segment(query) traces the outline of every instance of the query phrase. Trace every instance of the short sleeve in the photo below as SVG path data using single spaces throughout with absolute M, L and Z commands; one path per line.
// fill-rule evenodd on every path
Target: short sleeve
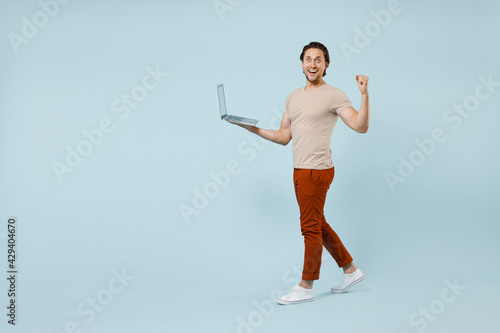
M 332 94 L 332 99 L 331 104 L 332 102 L 332 108 L 333 112 L 339 115 L 344 110 L 352 105 L 349 99 L 346 94 L 338 89 L 335 89 L 333 93 Z
M 287 97 L 285 101 L 284 112 L 288 113 L 289 118 L 291 119 L 290 117 L 289 106 L 289 102 L 291 97 L 293 93 L 290 93 Z

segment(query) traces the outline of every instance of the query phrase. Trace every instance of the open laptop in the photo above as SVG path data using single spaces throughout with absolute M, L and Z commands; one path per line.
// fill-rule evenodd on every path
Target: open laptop
M 245 125 L 255 126 L 258 122 L 258 120 L 238 116 L 230 115 L 227 114 L 226 104 L 223 84 L 219 84 L 217 87 L 218 96 L 219 104 L 221 119 L 232 123 L 247 124 Z

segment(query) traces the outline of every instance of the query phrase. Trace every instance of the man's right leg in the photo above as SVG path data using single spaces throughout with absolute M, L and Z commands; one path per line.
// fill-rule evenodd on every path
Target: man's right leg
M 321 217 L 327 190 L 326 186 L 318 181 L 317 177 L 313 177 L 313 170 L 307 169 L 294 169 L 294 182 L 295 192 L 300 212 L 301 230 L 304 237 L 304 243 L 305 247 L 304 256 L 304 264 L 302 276 L 302 281 L 288 294 L 276 298 L 278 304 L 295 304 L 313 300 L 313 293 L 312 289 L 313 281 L 319 279 L 319 274 L 321 262 L 321 255 L 323 246 L 321 232 Z

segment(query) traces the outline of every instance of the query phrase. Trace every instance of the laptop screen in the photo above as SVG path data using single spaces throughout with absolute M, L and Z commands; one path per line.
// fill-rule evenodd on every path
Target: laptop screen
M 217 86 L 218 95 L 219 105 L 220 110 L 221 118 L 227 115 L 226 105 L 224 92 L 224 88 L 223 84 L 221 84 Z

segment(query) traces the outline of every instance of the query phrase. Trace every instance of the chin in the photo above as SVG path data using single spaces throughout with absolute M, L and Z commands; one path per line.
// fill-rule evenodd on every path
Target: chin
M 308 81 L 312 83 L 318 82 L 322 77 L 323 76 L 319 75 L 314 79 L 310 79 L 312 78 L 308 75 L 304 73 L 305 76 Z

